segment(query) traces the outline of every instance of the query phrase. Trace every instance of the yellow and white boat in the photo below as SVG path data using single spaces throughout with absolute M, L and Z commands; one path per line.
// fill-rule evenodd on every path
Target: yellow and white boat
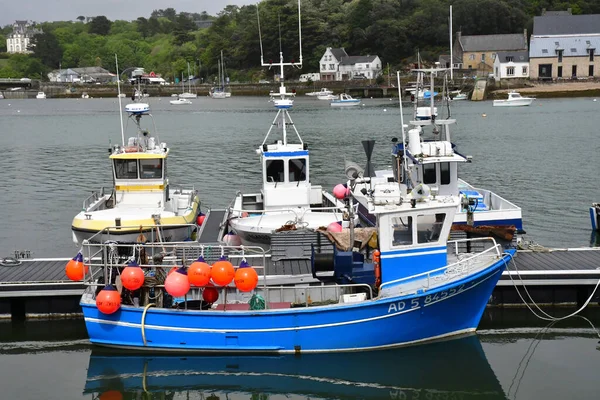
M 77 214 L 72 223 L 73 241 L 79 245 L 84 240 L 100 241 L 113 240 L 123 242 L 137 242 L 142 233 L 147 241 L 182 241 L 190 238 L 196 229 L 196 219 L 200 210 L 199 199 L 196 189 L 171 188 L 166 175 L 169 150 L 166 144 L 139 126 L 142 116 L 151 116 L 148 104 L 140 103 L 133 103 L 126 106 L 125 110 L 137 126 L 137 134 L 125 143 L 123 134 L 123 144 L 109 149 L 112 168 L 114 186 L 109 194 L 102 188 L 99 192 L 95 192 L 83 202 L 82 211 Z

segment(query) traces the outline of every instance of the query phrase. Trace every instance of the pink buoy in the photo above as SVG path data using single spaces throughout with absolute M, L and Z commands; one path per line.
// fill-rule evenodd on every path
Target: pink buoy
M 350 194 L 350 190 L 346 185 L 342 184 L 339 184 L 334 187 L 333 192 L 334 196 L 338 199 L 343 199 L 349 195 Z
M 226 244 L 230 246 L 239 246 L 242 244 L 241 239 L 238 235 L 235 234 L 230 232 L 231 233 L 226 234 L 223 239 Z
M 327 231 L 333 233 L 337 233 L 342 232 L 343 229 L 341 224 L 337 222 L 333 222 L 329 224 L 327 228 Z
M 181 297 L 188 293 L 190 287 L 190 283 L 188 277 L 187 272 L 184 268 L 180 268 L 171 273 L 168 275 L 165 281 L 165 289 L 171 296 L 176 297 Z

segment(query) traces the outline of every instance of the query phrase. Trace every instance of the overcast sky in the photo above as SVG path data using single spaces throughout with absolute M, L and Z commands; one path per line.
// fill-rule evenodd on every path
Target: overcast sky
M 32 20 L 37 22 L 75 20 L 79 16 L 94 16 L 103 15 L 112 20 L 120 19 L 133 20 L 141 16 L 148 18 L 154 9 L 175 8 L 177 12 L 199 12 L 205 11 L 214 16 L 226 6 L 232 4 L 239 5 L 255 4 L 260 0 L 161 0 L 105 0 L 101 1 L 79 0 L 38 0 L 12 1 L 2 1 L 0 16 L 0 26 L 11 24 L 16 20 Z

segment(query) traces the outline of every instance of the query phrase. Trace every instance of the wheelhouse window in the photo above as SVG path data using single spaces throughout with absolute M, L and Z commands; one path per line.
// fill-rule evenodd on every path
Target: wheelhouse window
M 115 159 L 114 161 L 115 175 L 116 179 L 138 179 L 137 169 L 137 165 L 138 159 Z
M 299 182 L 306 181 L 306 159 L 291 159 L 288 164 L 289 174 L 289 182 Z
M 163 167 L 162 159 L 139 159 L 140 169 L 140 179 L 162 179 L 162 165 Z
M 421 215 L 417 216 L 417 243 L 423 243 L 436 242 L 439 240 L 440 236 L 443 226 L 446 214 L 442 213 L 439 213 L 434 216 L 430 215 Z
M 444 163 L 440 163 L 440 171 L 441 185 L 446 185 L 450 184 L 451 179 L 450 170 L 450 163 L 446 162 Z
M 435 184 L 436 182 L 436 164 L 432 163 L 433 164 L 424 164 L 423 167 L 423 183 L 428 184 Z
M 403 217 L 391 217 L 392 231 L 392 246 L 412 245 L 413 241 L 412 234 L 412 217 L 408 216 Z
M 267 160 L 266 163 L 267 178 L 267 182 L 285 182 L 284 167 L 284 160 Z

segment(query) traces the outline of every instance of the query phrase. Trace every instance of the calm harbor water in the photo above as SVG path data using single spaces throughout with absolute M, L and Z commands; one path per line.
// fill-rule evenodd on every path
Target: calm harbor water
M 595 399 L 600 386 L 596 374 L 600 366 L 599 337 L 592 321 L 600 322 L 600 310 L 592 309 L 585 314 L 588 319 L 574 318 L 552 325 L 544 325 L 532 320 L 528 310 L 489 310 L 482 321 L 479 334 L 449 341 L 380 352 L 329 355 L 232 357 L 218 356 L 145 355 L 111 351 L 88 345 L 83 321 L 31 321 L 18 324 L 0 323 L 0 385 L 3 399 L 43 399 L 47 400 L 92 399 L 301 399 L 528 399 Z
M 452 137 L 462 154 L 473 155 L 473 164 L 461 165 L 460 174 L 470 183 L 491 189 L 522 207 L 528 238 L 546 246 L 559 247 L 577 247 L 590 245 L 591 232 L 587 210 L 591 202 L 598 200 L 595 182 L 597 171 L 595 163 L 600 147 L 597 137 L 599 103 L 590 98 L 539 100 L 532 107 L 512 108 L 493 108 L 491 102 L 454 102 L 453 113 L 458 121 Z M 77 250 L 71 242 L 70 223 L 91 191 L 111 184 L 107 150 L 110 143 L 121 143 L 117 99 L 49 99 L 43 100 L 0 100 L 0 147 L 4 151 L 0 158 L 2 219 L 0 226 L 0 256 L 9 256 L 16 250 L 30 249 L 35 257 L 69 257 Z M 167 142 L 172 152 L 169 168 L 170 182 L 198 188 L 205 206 L 225 208 L 239 189 L 257 189 L 260 169 L 255 149 L 262 141 L 275 113 L 272 106 L 265 98 L 234 97 L 224 102 L 199 97 L 191 106 L 176 107 L 169 104 L 167 98 L 149 98 L 161 141 Z M 311 176 L 313 183 L 321 184 L 327 189 L 344 180 L 343 165 L 346 158 L 365 165 L 365 158 L 360 141 L 369 137 L 377 140 L 373 161 L 377 168 L 389 164 L 390 138 L 399 135 L 399 114 L 397 101 L 386 99 L 364 99 L 365 106 L 358 109 L 332 109 L 325 102 L 299 96 L 291 116 L 311 151 Z
M 0 321 L 0 399 L 284 399 L 376 398 L 387 399 L 587 399 L 597 397 L 600 357 L 596 325 L 600 325 L 600 310 L 590 309 L 586 314 L 590 322 L 576 317 L 549 327 L 537 321 L 527 310 L 488 310 L 477 335 L 447 342 L 378 353 L 299 357 L 166 357 L 108 353 L 89 345 L 83 321 L 33 321 L 20 324 Z M 452 138 L 461 153 L 473 155 L 473 163 L 461 166 L 461 176 L 473 184 L 493 190 L 522 207 L 528 238 L 550 247 L 587 247 L 591 240 L 587 209 L 590 203 L 598 200 L 595 185 L 598 144 L 596 136 L 600 103 L 586 98 L 539 100 L 529 108 L 493 108 L 491 102 L 454 102 L 453 113 L 458 121 Z M 2 220 L 0 227 L 0 256 L 10 256 L 15 250 L 30 249 L 35 257 L 68 257 L 77 251 L 71 241 L 70 222 L 91 190 L 111 185 L 107 148 L 120 140 L 117 99 L 61 100 L 0 100 L 0 156 Z M 254 149 L 261 143 L 274 115 L 272 104 L 261 98 L 234 97 L 227 102 L 198 98 L 191 107 L 172 107 L 166 99 L 149 98 L 160 136 L 172 149 L 169 171 L 171 183 L 194 186 L 200 191 L 204 206 L 227 207 L 237 190 L 257 189 L 261 170 Z M 346 158 L 364 165 L 365 159 L 360 140 L 370 138 L 377 140 L 373 163 L 379 168 L 388 165 L 390 138 L 399 135 L 398 102 L 387 99 L 366 99 L 364 108 L 340 111 L 314 99 L 298 98 L 291 115 L 311 151 L 312 181 L 329 189 L 343 180 L 343 163 Z

